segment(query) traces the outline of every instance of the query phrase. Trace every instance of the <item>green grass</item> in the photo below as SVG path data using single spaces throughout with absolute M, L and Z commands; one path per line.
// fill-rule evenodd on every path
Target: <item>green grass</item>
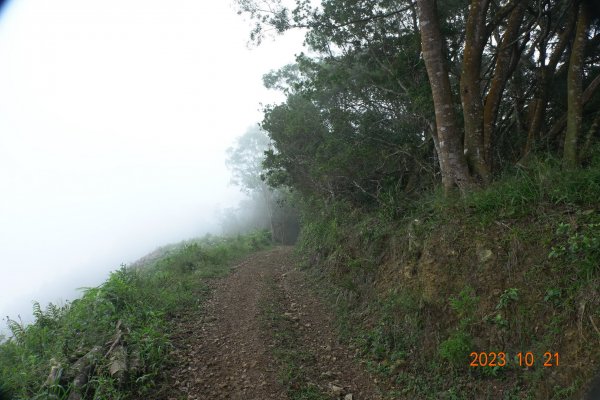
M 97 345 L 101 348 L 94 367 L 90 372 L 88 382 L 80 390 L 84 399 L 124 399 L 143 396 L 153 390 L 168 359 L 170 346 L 170 318 L 180 310 L 199 306 L 207 291 L 203 279 L 221 276 L 227 273 L 232 262 L 246 254 L 268 246 L 271 240 L 265 231 L 231 238 L 207 237 L 167 247 L 156 257 L 145 265 L 129 268 L 124 266 L 110 274 L 109 278 L 99 287 L 85 289 L 82 297 L 60 307 L 50 303 L 44 310 L 39 303 L 34 303 L 35 322 L 27 326 L 13 320 L 7 321 L 13 337 L 0 345 L 0 399 L 65 399 L 74 391 L 73 378 L 78 371 L 74 368 L 75 362 Z M 110 374 L 111 358 L 104 356 L 115 341 L 118 330 L 122 333 L 117 345 L 122 346 L 126 354 L 127 370 L 124 374 Z M 55 382 L 44 384 L 53 366 L 59 366 L 60 376 Z
M 600 167 L 595 165 L 589 168 L 578 170 L 564 170 L 560 168 L 558 160 L 548 160 L 544 162 L 534 162 L 527 169 L 517 168 L 506 173 L 504 177 L 483 190 L 476 190 L 457 202 L 467 211 L 484 224 L 488 224 L 500 218 L 518 218 L 537 213 L 543 207 L 581 207 L 597 205 L 600 192 Z
M 382 379 L 393 382 L 402 388 L 394 398 L 495 398 L 501 390 L 505 398 L 568 398 L 578 391 L 598 368 L 598 348 L 585 344 L 598 338 L 589 318 L 599 323 L 600 303 L 597 290 L 600 279 L 600 164 L 599 159 L 581 170 L 566 171 L 554 160 L 538 161 L 508 172 L 487 188 L 474 190 L 464 196 L 444 197 L 441 192 L 431 193 L 410 204 L 397 205 L 405 212 L 395 218 L 376 212 L 354 209 L 342 204 L 308 204 L 298 248 L 306 266 L 312 269 L 315 279 L 322 284 L 327 297 L 336 306 L 342 337 L 359 345 L 366 365 Z M 565 356 L 576 354 L 582 365 L 578 370 L 536 368 L 525 370 L 515 367 L 494 370 L 490 368 L 468 369 L 469 351 L 505 351 L 512 354 L 524 350 L 541 355 L 547 351 L 561 351 Z M 487 252 L 492 256 L 487 262 L 479 255 Z M 544 385 L 552 372 L 553 386 Z M 577 327 L 583 323 L 582 339 Z

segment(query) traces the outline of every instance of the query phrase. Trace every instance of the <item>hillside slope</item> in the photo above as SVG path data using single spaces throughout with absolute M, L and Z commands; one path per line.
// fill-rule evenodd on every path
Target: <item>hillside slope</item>
M 600 216 L 599 209 L 600 177 L 597 169 L 570 173 L 558 170 L 540 169 L 512 179 L 505 179 L 485 190 L 477 191 L 460 198 L 424 197 L 400 219 L 391 219 L 381 210 L 369 213 L 336 203 L 305 213 L 305 226 L 300 242 L 304 262 L 328 289 L 338 307 L 342 329 L 347 338 L 357 343 L 374 373 L 401 389 L 395 394 L 396 398 L 440 399 L 500 398 L 511 399 L 582 399 L 600 370 Z

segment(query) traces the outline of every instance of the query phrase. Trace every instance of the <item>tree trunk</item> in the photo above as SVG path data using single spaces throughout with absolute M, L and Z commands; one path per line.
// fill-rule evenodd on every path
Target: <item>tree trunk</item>
M 483 112 L 481 78 L 482 55 L 488 36 L 486 32 L 485 20 L 489 4 L 489 0 L 471 0 L 466 26 L 465 43 L 460 84 L 460 91 L 464 122 L 464 151 L 468 165 L 486 184 L 490 178 L 485 158 L 483 135 Z
M 504 92 L 507 81 L 517 64 L 514 59 L 519 57 L 519 53 L 517 40 L 525 12 L 525 5 L 520 2 L 512 11 L 509 18 L 506 29 L 499 44 L 498 53 L 493 77 L 490 85 L 490 89 L 486 97 L 483 114 L 483 137 L 484 157 L 490 172 L 493 171 L 493 156 L 492 152 L 494 144 L 494 129 L 502 96 Z
M 436 129 L 439 145 L 439 155 L 443 186 L 447 193 L 456 185 L 462 192 L 471 185 L 471 180 L 466 162 L 464 157 L 460 134 L 457 126 L 448 71 L 444 58 L 442 47 L 443 41 L 441 36 L 435 0 L 417 0 L 421 41 L 423 56 L 431 87 L 436 119 Z
M 526 144 L 523 150 L 520 162 L 524 163 L 529 154 L 533 148 L 537 139 L 540 135 L 544 118 L 546 114 L 548 89 L 550 79 L 555 73 L 556 67 L 567 45 L 576 21 L 576 12 L 572 12 L 565 28 L 559 35 L 559 40 L 552 53 L 549 60 L 548 65 L 541 65 L 538 71 L 536 96 L 529 111 L 529 124 Z M 541 43 L 542 53 L 539 57 L 544 59 L 547 43 Z
M 273 220 L 272 197 L 269 187 L 263 182 L 260 187 L 260 191 L 267 211 L 269 222 L 269 227 L 271 234 L 271 240 L 275 243 L 275 234 L 276 236 Z
M 582 106 L 585 107 L 587 103 L 591 100 L 593 96 L 600 87 L 600 74 L 598 74 L 589 84 L 584 91 L 582 97 Z M 547 135 L 548 139 L 552 140 L 563 133 L 567 122 L 567 113 L 564 113 L 561 117 L 556 120 Z
M 592 156 L 591 152 L 593 139 L 596 133 L 600 131 L 600 112 L 597 112 L 587 133 L 585 142 L 581 150 L 580 155 L 580 160 L 584 160 Z
M 570 168 L 575 168 L 579 165 L 578 148 L 578 137 L 581 129 L 583 106 L 582 91 L 583 69 L 584 53 L 587 37 L 587 31 L 589 23 L 588 13 L 583 1 L 579 6 L 579 10 L 576 30 L 569 62 L 569 66 L 567 80 L 568 102 L 567 121 L 567 128 L 565 137 L 563 159 L 565 167 Z

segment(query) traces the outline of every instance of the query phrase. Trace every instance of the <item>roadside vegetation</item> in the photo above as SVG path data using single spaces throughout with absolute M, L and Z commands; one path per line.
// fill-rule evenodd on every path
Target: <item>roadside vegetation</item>
M 600 355 L 600 216 L 598 208 L 600 196 L 600 164 L 575 171 L 563 171 L 557 162 L 547 160 L 533 165 L 528 169 L 516 169 L 485 189 L 449 198 L 438 192 L 406 206 L 403 217 L 394 218 L 382 210 L 366 213 L 338 202 L 322 208 L 318 218 L 311 218 L 312 212 L 305 212 L 298 250 L 324 293 L 338 310 L 340 335 L 361 349 L 363 359 L 369 369 L 397 389 L 389 393 L 391 398 L 448 399 L 487 398 L 524 399 L 562 399 L 581 398 L 589 389 L 587 385 L 597 374 Z M 492 353 L 506 353 L 506 366 L 490 365 Z M 532 366 L 523 359 L 529 351 Z
M 34 302 L 35 322 L 26 326 L 12 319 L 7 320 L 12 336 L 0 346 L 0 399 L 115 399 L 142 398 L 155 391 L 169 360 L 171 322 L 181 310 L 200 307 L 208 292 L 207 279 L 226 275 L 232 263 L 246 254 L 269 246 L 272 241 L 267 231 L 258 232 L 232 237 L 218 237 L 210 236 L 165 247 L 131 267 L 124 266 L 113 272 L 101 286 L 84 289 L 82 297 L 60 306 L 50 304 L 46 307 Z

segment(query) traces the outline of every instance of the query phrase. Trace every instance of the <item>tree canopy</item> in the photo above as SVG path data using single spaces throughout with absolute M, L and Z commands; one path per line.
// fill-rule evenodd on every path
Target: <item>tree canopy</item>
M 265 160 L 266 174 L 271 185 L 284 185 L 325 198 L 341 198 L 363 206 L 380 204 L 390 198 L 409 197 L 440 184 L 449 192 L 456 186 L 461 190 L 487 185 L 508 168 L 525 165 L 537 154 L 561 157 L 565 168 L 579 168 L 588 162 L 598 141 L 600 110 L 600 25 L 596 6 L 593 1 L 519 0 L 492 1 L 488 0 L 417 1 L 323 0 L 318 6 L 306 0 L 297 0 L 288 6 L 280 1 L 239 0 L 240 12 L 249 13 L 257 23 L 250 38 L 258 42 L 268 31 L 280 33 L 296 28 L 305 29 L 308 54 L 300 54 L 295 63 L 265 75 L 266 87 L 283 91 L 288 96 L 285 103 L 266 107 L 262 126 L 274 143 Z

